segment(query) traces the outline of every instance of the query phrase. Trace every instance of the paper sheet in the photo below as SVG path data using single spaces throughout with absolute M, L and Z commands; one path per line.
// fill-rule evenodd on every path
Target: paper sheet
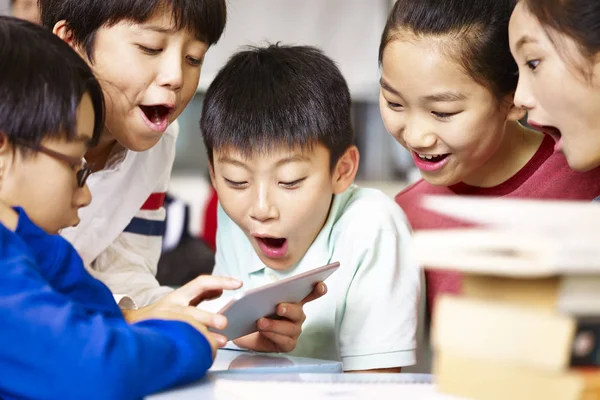
M 426 383 L 403 383 L 395 382 L 367 383 L 363 382 L 359 383 L 303 382 L 261 381 L 246 381 L 219 379 L 215 384 L 214 392 L 216 400 L 325 400 L 394 399 L 427 400 L 461 400 L 455 397 L 436 393 L 434 385 Z

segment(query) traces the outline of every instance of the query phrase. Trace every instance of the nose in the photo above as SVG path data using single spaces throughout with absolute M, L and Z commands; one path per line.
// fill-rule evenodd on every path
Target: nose
M 521 108 L 527 110 L 532 110 L 535 106 L 535 98 L 530 88 L 528 83 L 525 78 L 521 75 L 519 78 L 514 98 L 514 103 L 516 107 Z
M 432 149 L 435 145 L 437 140 L 437 136 L 423 120 L 421 117 L 414 117 L 409 119 L 408 119 L 403 132 L 403 140 L 410 149 L 417 150 L 425 150 Z
M 279 218 L 278 208 L 271 202 L 269 191 L 266 185 L 260 185 L 254 196 L 254 201 L 250 210 L 250 217 L 254 220 L 260 222 L 265 222 Z
M 157 82 L 159 86 L 167 88 L 174 91 L 179 91 L 183 84 L 183 68 L 184 66 L 182 58 L 180 54 L 176 54 L 176 52 L 172 52 L 171 54 L 165 53 L 162 60 L 157 78 Z
M 88 206 L 91 202 L 92 196 L 87 184 L 82 187 L 77 189 L 74 195 L 73 200 L 73 205 L 76 209 L 81 208 Z

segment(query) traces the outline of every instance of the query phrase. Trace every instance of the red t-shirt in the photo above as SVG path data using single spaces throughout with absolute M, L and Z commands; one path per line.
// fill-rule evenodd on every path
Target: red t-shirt
M 547 135 L 543 140 L 538 150 L 527 164 L 511 178 L 498 186 L 487 188 L 480 188 L 461 183 L 448 187 L 432 185 L 422 179 L 399 193 L 396 197 L 396 202 L 402 207 L 415 231 L 426 229 L 445 229 L 470 225 L 420 207 L 420 198 L 424 195 L 468 195 L 479 196 L 574 200 L 592 200 L 600 195 L 600 168 L 583 173 L 571 170 L 564 156 L 559 153 L 554 153 L 554 140 Z M 432 310 L 436 296 L 442 293 L 460 293 L 461 283 L 460 274 L 456 272 L 434 271 L 426 271 L 428 310 Z
M 204 214 L 204 224 L 201 237 L 210 248 L 214 251 L 216 251 L 216 241 L 217 223 L 218 201 L 217 191 L 213 188 L 211 188 L 211 195 L 205 209 Z

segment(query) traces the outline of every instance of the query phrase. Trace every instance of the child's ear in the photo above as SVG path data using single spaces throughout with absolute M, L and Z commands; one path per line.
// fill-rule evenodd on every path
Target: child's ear
M 513 93 L 506 100 L 510 104 L 507 116 L 507 120 L 512 121 L 519 121 L 525 118 L 527 112 L 525 109 L 515 106 L 514 102 L 514 93 Z
M 52 32 L 68 44 L 83 58 L 87 61 L 87 56 L 83 50 L 75 44 L 73 33 L 66 20 L 61 20 L 56 23 L 53 28 Z
M 360 159 L 360 155 L 356 146 L 352 146 L 347 149 L 338 161 L 333 172 L 332 176 L 333 194 L 339 194 L 347 190 L 349 186 L 353 183 L 357 173 Z
M 214 168 L 211 162 L 209 161 L 208 165 L 209 169 L 209 172 L 211 183 L 214 189 L 216 190 Z
M 74 42 L 73 34 L 71 29 L 65 20 L 59 20 L 54 26 L 52 32 L 64 41 L 72 47 Z
M 14 153 L 14 148 L 10 143 L 7 137 L 4 133 L 0 132 L 0 190 L 1 192 L 3 181 L 4 183 L 4 178 L 6 170 L 6 166 L 11 164 Z
M 14 153 L 14 148 L 12 144 L 10 142 L 7 136 L 4 132 L 0 131 L 0 158 L 3 158 L 8 157 L 12 158 Z

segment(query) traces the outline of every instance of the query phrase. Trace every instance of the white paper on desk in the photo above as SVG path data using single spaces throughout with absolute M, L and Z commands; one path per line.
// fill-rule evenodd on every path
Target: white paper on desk
M 423 198 L 422 203 L 423 207 L 438 213 L 479 225 L 500 229 L 535 232 L 552 233 L 562 236 L 569 235 L 583 236 L 584 233 L 590 235 L 600 236 L 600 204 L 589 201 L 524 199 L 516 198 L 495 198 L 476 196 L 452 196 L 430 195 Z
M 585 275 L 597 275 L 600 271 L 600 249 L 597 236 L 566 234 L 560 237 L 552 233 L 517 231 L 506 231 L 498 229 L 478 228 L 456 228 L 440 230 L 422 230 L 414 233 L 412 245 L 420 264 L 431 269 L 451 269 L 466 273 L 482 274 L 523 278 L 527 277 L 531 278 L 570 274 Z
M 218 400 L 280 400 L 284 398 L 288 400 L 332 400 L 393 399 L 428 400 L 461 400 L 455 397 L 436 393 L 433 384 L 399 382 L 381 383 L 362 383 L 300 382 L 268 381 L 247 381 L 220 379 L 215 382 L 214 396 Z

